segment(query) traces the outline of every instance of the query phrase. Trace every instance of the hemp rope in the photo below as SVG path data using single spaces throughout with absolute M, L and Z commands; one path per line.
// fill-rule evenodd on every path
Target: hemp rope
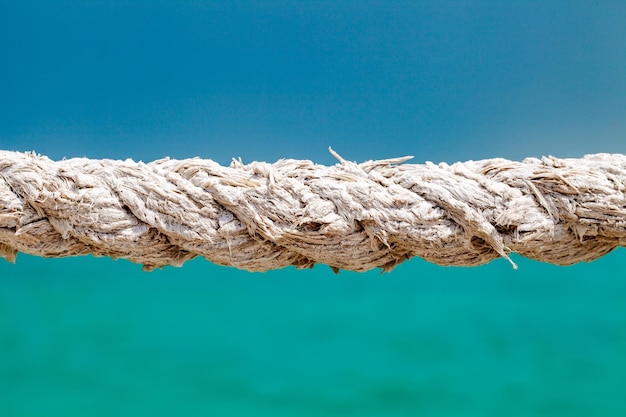
M 499 257 L 509 258 L 511 252 L 540 261 L 561 265 L 593 260 L 620 246 L 626 246 L 626 155 L 597 154 L 578 159 L 529 158 L 519 163 L 499 158 L 446 164 L 404 164 L 410 157 L 355 163 L 349 162 L 330 150 L 340 163 L 327 167 L 304 160 L 283 159 L 274 163 L 254 162 L 246 165 L 235 159 L 227 168 L 213 161 L 196 158 L 183 160 L 162 159 L 149 163 L 78 158 L 57 161 L 32 153 L 0 151 L 0 256 L 13 262 L 18 251 L 47 258 L 90 254 L 125 259 L 142 264 L 147 270 L 166 265 L 179 265 L 199 255 L 214 263 L 252 271 L 262 271 L 294 265 L 300 269 L 322 263 L 338 269 L 361 271 L 377 268 L 389 270 L 406 259 L 417 256 L 440 265 L 480 265 Z

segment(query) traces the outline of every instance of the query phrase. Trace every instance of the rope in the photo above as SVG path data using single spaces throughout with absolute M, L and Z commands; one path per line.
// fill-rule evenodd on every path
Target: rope
M 530 158 L 518 163 L 500 158 L 449 164 L 404 164 L 410 157 L 355 163 L 349 162 L 330 150 L 340 163 L 329 167 L 302 160 L 283 159 L 274 163 L 234 161 L 227 167 L 199 158 L 181 160 L 163 159 L 149 163 L 78 158 L 57 161 L 32 153 L 0 151 L 0 256 L 13 262 L 18 251 L 47 258 L 90 254 L 125 259 L 143 264 L 145 269 L 180 264 L 199 255 L 214 263 L 252 271 L 264 271 L 293 265 L 301 269 L 320 262 L 334 269 L 363 271 L 378 267 L 387 270 L 415 255 L 440 265 L 480 265 L 499 257 L 507 258 L 513 252 L 532 259 L 562 265 L 593 260 L 620 246 L 626 246 L 626 155 L 597 154 L 578 159 Z

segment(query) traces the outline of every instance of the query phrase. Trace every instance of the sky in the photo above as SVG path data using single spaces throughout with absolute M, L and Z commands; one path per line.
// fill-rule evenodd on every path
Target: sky
M 271 161 L 284 157 L 308 159 L 327 164 L 335 162 L 326 149 L 331 146 L 347 159 L 358 161 L 414 154 L 415 162 L 478 159 L 498 156 L 514 159 L 545 155 L 574 157 L 597 152 L 626 152 L 626 25 L 626 4 L 620 1 L 526 2 L 400 1 L 396 2 L 158 1 L 118 1 L 0 2 L 0 149 L 34 151 L 56 158 L 80 156 L 151 160 L 166 156 L 181 158 L 199 156 L 227 164 L 232 157 Z

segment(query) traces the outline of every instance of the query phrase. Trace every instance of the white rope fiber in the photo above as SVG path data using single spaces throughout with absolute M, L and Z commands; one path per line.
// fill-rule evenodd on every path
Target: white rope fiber
M 0 256 L 14 262 L 17 251 L 45 257 L 59 257 L 89 254 L 128 259 L 150 269 L 167 265 L 179 265 L 199 255 L 212 262 L 252 271 L 264 271 L 294 265 L 301 268 L 320 263 L 339 269 L 362 271 L 377 268 L 388 270 L 414 255 L 441 265 L 479 265 L 514 252 L 532 259 L 562 265 L 597 259 L 617 247 L 626 245 L 626 156 L 617 154 L 597 154 L 578 159 L 528 158 L 521 162 L 495 159 L 448 164 L 403 164 L 411 157 L 356 163 L 346 161 L 331 150 L 340 163 L 330 167 L 301 160 L 282 159 L 274 163 L 234 161 L 227 167 L 199 158 L 182 160 L 162 159 L 149 163 L 78 158 L 56 161 L 31 153 L 0 151 Z

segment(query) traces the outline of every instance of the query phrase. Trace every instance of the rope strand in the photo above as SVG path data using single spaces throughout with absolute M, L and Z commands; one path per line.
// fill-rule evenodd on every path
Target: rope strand
M 321 262 L 334 269 L 361 271 L 377 268 L 388 270 L 407 259 L 417 256 L 440 265 L 480 265 L 499 257 L 507 258 L 511 252 L 536 260 L 562 265 L 593 260 L 626 243 L 626 156 L 618 154 L 594 154 L 579 159 L 529 158 L 521 162 L 493 159 L 445 164 L 405 164 L 409 157 L 358 163 L 348 162 L 331 150 L 340 163 L 328 167 L 304 160 L 283 159 L 274 163 L 233 161 L 228 168 L 204 159 L 175 160 L 167 158 L 148 163 L 115 160 L 69 159 L 56 162 L 37 154 L 0 151 L 0 256 L 13 262 L 18 252 L 47 257 L 90 255 L 129 259 L 149 269 L 179 264 L 200 255 L 212 262 L 252 271 L 264 271 L 293 265 L 301 269 Z

